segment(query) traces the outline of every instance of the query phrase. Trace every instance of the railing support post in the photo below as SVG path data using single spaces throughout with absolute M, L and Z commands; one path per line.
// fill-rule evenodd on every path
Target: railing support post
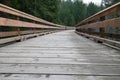
M 99 28 L 100 33 L 100 37 L 103 37 L 104 39 L 105 35 L 104 32 L 105 34 L 105 28 Z M 105 16 L 101 16 L 103 17 L 100 17 L 100 21 L 104 21 L 106 19 Z
M 87 33 L 92 34 L 92 29 L 90 28 L 89 27 Z
M 21 36 L 20 28 L 18 27 L 16 27 L 16 30 L 18 34 L 18 36 Z M 14 18 L 17 20 L 21 20 L 20 19 L 18 16 Z
M 32 28 L 33 32 L 34 35 L 36 33 L 36 29 L 34 28 Z M 34 24 L 37 22 L 33 21 Z
M 99 28 L 100 30 L 100 37 L 103 37 L 104 39 L 105 35 L 104 32 L 105 34 L 105 29 L 103 28 Z

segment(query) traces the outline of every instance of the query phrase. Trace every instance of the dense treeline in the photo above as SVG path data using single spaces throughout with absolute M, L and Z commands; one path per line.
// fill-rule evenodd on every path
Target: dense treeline
M 91 2 L 92 3 L 86 4 L 82 2 L 84 1 L 80 0 L 73 0 L 75 1 L 69 0 L 65 0 L 67 1 L 61 1 L 60 8 L 59 6 L 58 19 L 59 23 L 63 24 L 64 25 L 72 26 L 76 24 L 82 20 L 92 15 L 101 10 L 101 7 Z
M 83 1 L 81 0 L 0 0 L 0 3 L 10 6 L 19 10 L 23 11 L 27 13 L 38 17 L 49 21 L 55 23 L 69 26 L 73 26 L 82 20 L 94 14 L 102 9 L 107 7 L 120 1 L 120 0 L 102 0 L 102 4 L 100 6 L 93 3 L 92 2 L 88 4 L 83 3 Z

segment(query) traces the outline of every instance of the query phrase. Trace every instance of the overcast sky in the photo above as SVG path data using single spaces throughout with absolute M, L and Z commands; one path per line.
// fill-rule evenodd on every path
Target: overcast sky
M 83 2 L 87 3 L 92 2 L 96 3 L 94 4 L 99 4 L 99 6 L 102 0 L 83 0 Z

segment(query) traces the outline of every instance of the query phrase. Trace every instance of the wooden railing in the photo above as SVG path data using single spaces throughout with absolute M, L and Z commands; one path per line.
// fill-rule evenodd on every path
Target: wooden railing
M 55 24 L 42 19 L 36 17 L 25 13 L 20 11 L 4 5 L 2 4 L 0 4 L 0 44 L 2 44 L 7 43 L 12 41 L 21 40 L 32 37 L 41 35 L 49 33 L 54 31 L 61 30 L 65 29 L 65 26 Z M 2 30 L 7 28 L 14 28 L 14 30 L 8 31 L 9 30 L 5 31 Z M 25 29 L 26 30 L 21 30 L 21 28 L 27 28 L 27 30 Z
M 76 32 L 79 34 L 86 36 L 87 38 L 91 38 L 96 41 L 98 42 L 107 43 L 111 45 L 113 45 L 119 47 L 120 47 L 120 41 L 119 43 L 120 39 L 120 2 L 116 4 L 103 10 L 88 18 L 82 21 L 76 25 Z
M 55 24 L 52 23 L 39 18 L 33 16 L 20 11 L 12 8 L 4 5 L 2 4 L 0 4 L 0 11 L 5 13 L 12 14 L 12 15 L 21 17 L 29 19 L 35 21 L 45 24 L 53 26 L 62 27 L 63 27 L 63 26 Z

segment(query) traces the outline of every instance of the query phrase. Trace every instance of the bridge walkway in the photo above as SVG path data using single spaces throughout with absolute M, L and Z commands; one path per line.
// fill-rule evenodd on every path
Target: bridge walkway
M 93 41 L 83 37 L 77 34 L 72 30 L 66 30 L 68 31 L 63 31 L 42 36 L 34 38 L 21 42 L 20 42 L 3 47 L 0 48 L 0 80 L 120 80 L 120 55 L 119 51 L 116 50 L 101 44 L 96 43 Z

